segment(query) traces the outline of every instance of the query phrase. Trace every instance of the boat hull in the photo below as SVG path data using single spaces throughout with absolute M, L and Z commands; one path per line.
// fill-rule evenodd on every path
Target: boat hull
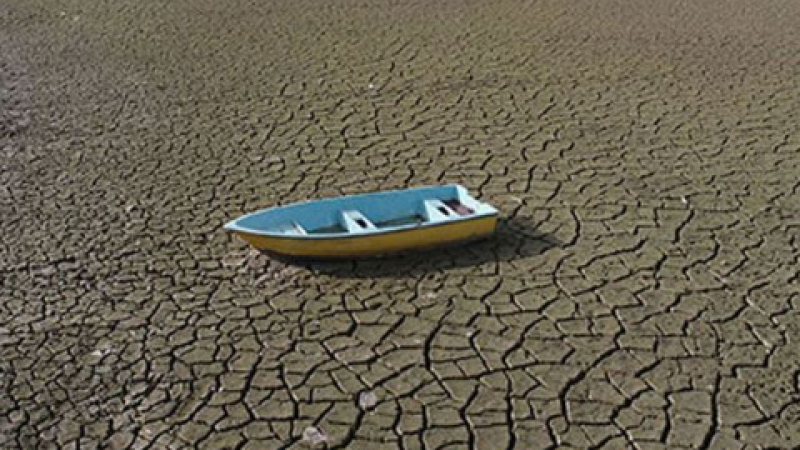
M 380 233 L 311 239 L 286 236 L 271 236 L 240 231 L 235 231 L 237 236 L 259 250 L 293 258 L 321 258 L 328 259 L 378 256 L 449 245 L 486 238 L 494 232 L 498 216 L 493 215 L 400 230 L 396 230 Z

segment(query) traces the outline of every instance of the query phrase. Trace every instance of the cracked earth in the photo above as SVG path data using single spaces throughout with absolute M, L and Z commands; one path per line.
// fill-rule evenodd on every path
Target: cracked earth
M 702 448 L 729 449 L 784 448 L 800 446 L 800 129 L 800 6 L 795 2 L 627 2 L 620 0 L 378 1 L 9 0 L 0 7 L 0 448 L 362 448 L 367 449 Z M 380 261 L 291 265 L 255 253 L 220 229 L 224 222 L 250 210 L 302 199 L 446 182 L 459 182 L 504 213 L 496 239 L 475 245 Z

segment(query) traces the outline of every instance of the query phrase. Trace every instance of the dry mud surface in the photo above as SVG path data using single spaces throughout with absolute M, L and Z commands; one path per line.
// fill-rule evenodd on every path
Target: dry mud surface
M 800 116 L 800 4 L 792 1 L 510 1 L 4 0 L 0 7 L 0 448 L 350 448 L 354 449 L 655 448 L 784 448 L 800 445 Z M 502 210 L 505 218 L 494 241 L 392 260 L 337 264 L 287 265 L 253 253 L 219 228 L 229 218 L 268 205 L 322 196 L 457 181 Z

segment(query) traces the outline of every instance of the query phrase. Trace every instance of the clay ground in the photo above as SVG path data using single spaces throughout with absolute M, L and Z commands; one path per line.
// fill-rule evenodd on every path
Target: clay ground
M 635 1 L 211 0 L 5 0 L 0 9 L 0 448 L 320 448 L 385 449 L 690 448 L 734 449 L 800 446 L 800 85 L 800 3 L 792 1 Z M 220 229 L 225 221 L 260 207 L 315 197 L 457 181 L 502 210 L 504 219 L 493 242 L 390 260 L 339 264 L 288 265 L 255 253 Z

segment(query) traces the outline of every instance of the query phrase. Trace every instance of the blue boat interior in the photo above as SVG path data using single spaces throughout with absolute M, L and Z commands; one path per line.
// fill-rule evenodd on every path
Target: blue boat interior
M 313 201 L 272 208 L 246 215 L 226 225 L 229 230 L 261 234 L 300 237 L 327 237 L 333 235 L 357 235 L 405 229 L 497 214 L 496 209 L 471 197 L 466 189 L 459 185 L 445 185 L 347 196 Z

